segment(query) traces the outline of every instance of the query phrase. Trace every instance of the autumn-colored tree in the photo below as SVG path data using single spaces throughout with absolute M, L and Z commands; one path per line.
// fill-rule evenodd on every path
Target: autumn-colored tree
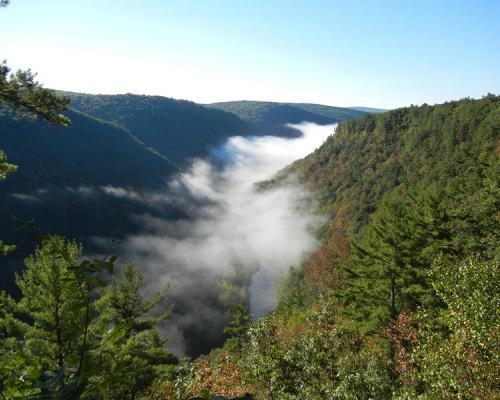
M 332 289 L 338 286 L 340 279 L 340 272 L 342 267 L 349 265 L 350 248 L 350 244 L 346 234 L 342 231 L 336 231 L 328 240 L 328 242 L 310 256 L 304 268 L 304 281 L 313 285 L 322 290 Z

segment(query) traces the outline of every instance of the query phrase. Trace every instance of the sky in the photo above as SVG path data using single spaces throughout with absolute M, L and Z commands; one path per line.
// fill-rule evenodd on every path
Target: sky
M 479 98 L 487 93 L 500 94 L 500 0 L 421 0 L 417 1 L 323 0 L 144 0 L 140 2 L 129 0 L 11 0 L 9 7 L 0 9 L 0 55 L 12 68 L 31 68 L 45 87 L 78 92 L 107 94 L 126 93 L 157 95 L 186 99 L 202 103 L 236 100 L 258 100 L 317 103 L 331 105 L 394 108 L 411 104 L 432 104 L 464 97 Z

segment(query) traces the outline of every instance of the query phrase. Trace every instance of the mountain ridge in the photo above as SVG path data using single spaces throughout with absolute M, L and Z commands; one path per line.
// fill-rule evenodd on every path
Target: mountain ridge
M 206 104 L 207 107 L 219 109 L 237 116 L 244 121 L 250 124 L 253 130 L 262 134 L 296 137 L 300 133 L 286 124 L 295 124 L 306 121 L 324 125 L 337 123 L 344 120 L 358 117 L 366 113 L 365 112 L 341 107 L 327 106 L 318 104 L 302 103 L 286 103 L 262 101 L 240 100 L 242 101 L 234 101 Z

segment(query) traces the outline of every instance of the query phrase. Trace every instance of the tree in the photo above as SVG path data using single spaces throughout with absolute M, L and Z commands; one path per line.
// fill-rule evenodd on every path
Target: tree
M 104 272 L 112 272 L 115 256 L 106 257 L 102 259 L 78 261 L 82 247 L 74 241 L 68 241 L 59 236 L 50 236 L 42 238 L 42 244 L 35 250 L 35 254 L 25 260 L 26 270 L 15 278 L 23 297 L 15 307 L 16 314 L 20 314 L 26 322 L 18 321 L 20 332 L 10 340 L 16 343 L 8 349 L 8 355 L 13 361 L 8 360 L 1 365 L 2 372 L 18 365 L 23 372 L 36 371 L 36 386 L 30 385 L 31 392 L 35 388 L 51 398 L 77 399 L 85 389 L 89 377 L 92 373 L 91 351 L 99 342 L 95 336 L 91 338 L 90 327 L 96 316 L 95 300 L 96 288 L 106 285 L 101 277 Z M 6 387 L 11 386 L 12 382 L 6 381 Z M 9 321 L 4 316 L 0 321 Z M 22 336 L 22 341 L 17 340 Z
M 238 355 L 241 357 L 242 353 L 244 338 L 249 328 L 252 321 L 252 317 L 246 299 L 241 299 L 237 304 L 232 305 L 229 311 L 230 317 L 229 325 L 224 328 L 224 332 L 229 338 L 226 344 L 231 344 L 231 342 L 235 342 Z
M 147 300 L 141 296 L 143 276 L 133 264 L 125 264 L 121 278 L 114 280 L 108 288 L 104 279 L 104 273 L 112 273 L 115 255 L 101 259 L 79 261 L 82 249 L 78 243 L 56 236 L 45 237 L 33 256 L 26 259 L 26 270 L 17 276 L 16 280 L 22 296 L 17 304 L 4 293 L 0 294 L 0 391 L 6 399 L 26 398 L 61 399 L 70 400 L 100 396 L 106 399 L 134 399 L 157 378 L 167 372 L 177 360 L 164 347 L 166 340 L 161 338 L 156 329 L 157 325 L 169 315 L 170 307 L 154 317 L 154 308 L 164 301 L 167 291 L 166 287 Z
M 15 113 L 34 118 L 38 116 L 48 123 L 64 126 L 68 125 L 70 121 L 67 117 L 61 114 L 67 107 L 69 103 L 69 99 L 56 95 L 53 91 L 43 88 L 41 84 L 35 80 L 36 75 L 32 73 L 29 69 L 24 71 L 19 70 L 14 73 L 10 73 L 10 69 L 7 65 L 5 60 L 0 63 L 0 116 L 4 110 L 3 107 Z M 6 156 L 2 150 L 0 150 L 0 181 L 4 180 L 8 175 L 16 170 L 16 166 L 8 163 Z M 7 245 L 0 241 L 0 256 L 4 255 L 14 250 L 15 246 L 11 245 Z M 7 6 L 10 0 L 0 0 L 0 8 Z
M 500 330 L 500 319 L 498 311 L 500 302 L 498 289 L 500 285 L 499 260 L 481 261 L 474 257 L 458 263 L 450 262 L 443 258 L 438 258 L 434 264 L 430 272 L 435 290 L 448 307 L 437 314 L 434 310 L 422 310 L 419 315 L 420 325 L 418 332 L 419 344 L 416 349 L 416 359 L 421 371 L 421 375 L 429 394 L 438 398 L 477 399 L 494 399 L 500 396 L 498 384 L 498 372 L 500 364 L 498 334 Z
M 69 104 L 69 99 L 57 95 L 51 90 L 43 88 L 41 84 L 35 80 L 36 74 L 32 73 L 29 69 L 24 71 L 19 70 L 12 74 L 10 69 L 7 65 L 5 60 L 0 63 L 0 106 L 6 106 L 6 109 L 1 111 L 8 110 L 22 116 L 34 118 L 39 117 L 51 124 L 63 126 L 67 126 L 70 122 L 68 118 L 62 114 Z M 7 163 L 4 153 L 0 151 L 0 180 L 5 179 L 6 175 L 15 171 L 15 167 Z M 3 2 L 2 6 L 8 5 L 8 2 Z
M 62 237 L 53 237 L 47 244 L 35 250 L 35 254 L 25 261 L 26 269 L 23 273 L 17 276 L 16 281 L 22 296 L 17 308 L 20 312 L 33 320 L 33 324 L 28 325 L 24 333 L 27 350 L 32 357 L 39 360 L 44 369 L 55 370 L 66 365 L 76 365 L 79 355 L 78 347 L 84 315 L 83 317 L 80 306 L 81 299 L 78 281 L 74 279 L 71 266 L 76 265 L 78 258 L 81 254 L 81 247 L 75 242 L 66 242 Z M 60 249 L 66 253 L 66 259 L 57 255 Z
M 391 391 L 390 372 L 383 353 L 374 341 L 366 343 L 361 336 L 339 318 L 335 311 L 337 301 L 331 296 L 322 296 L 315 305 L 305 312 L 305 320 L 297 326 L 287 326 L 287 321 L 275 314 L 266 316 L 252 325 L 249 332 L 249 344 L 247 353 L 241 364 L 244 369 L 246 379 L 259 392 L 271 399 L 299 399 L 311 400 L 334 399 L 387 399 Z
M 0 104 L 6 105 L 12 110 L 25 116 L 34 117 L 40 117 L 45 121 L 52 124 L 65 126 L 69 124 L 69 119 L 61 113 L 68 107 L 69 101 L 66 97 L 56 95 L 52 90 L 43 88 L 41 84 L 35 80 L 36 74 L 32 73 L 29 69 L 24 71 L 19 70 L 11 74 L 11 69 L 7 66 L 6 61 L 0 62 Z
M 353 244 L 353 267 L 345 269 L 345 287 L 342 294 L 344 299 L 343 309 L 350 317 L 360 322 L 361 332 L 376 332 L 382 327 L 395 320 L 401 311 L 406 309 L 410 310 L 427 301 L 432 301 L 432 294 L 427 281 L 426 268 L 432 262 L 432 255 L 423 251 L 430 238 L 427 231 L 417 223 L 417 211 L 409 198 L 393 195 L 384 202 L 371 223 L 364 232 L 359 242 Z
M 176 363 L 176 358 L 169 352 L 165 348 L 166 339 L 161 338 L 157 330 L 157 325 L 169 316 L 172 308 L 167 308 L 157 316 L 152 316 L 153 309 L 158 306 L 164 301 L 168 291 L 168 285 L 148 299 L 141 295 L 143 275 L 133 263 L 125 263 L 123 268 L 121 277 L 114 280 L 104 291 L 98 303 L 99 320 L 94 328 L 100 334 L 96 335 L 102 338 L 99 346 L 93 353 L 99 373 L 94 375 L 91 379 L 87 393 L 98 393 L 106 399 L 135 399 L 160 376 L 168 371 L 169 367 Z
M 249 297 L 247 288 L 250 280 L 250 273 L 244 266 L 238 265 L 222 279 L 219 285 L 219 296 L 222 302 L 226 305 L 229 318 L 229 324 L 224 329 L 224 333 L 229 337 L 223 349 L 230 351 L 237 352 L 241 358 L 244 337 L 252 321 L 252 318 L 249 307 Z
M 0 392 L 3 399 L 26 399 L 40 391 L 34 387 L 39 378 L 39 374 L 24 353 L 22 346 L 17 338 L 22 336 L 23 327 L 23 323 L 16 318 L 16 302 L 7 293 L 2 291 L 0 294 Z

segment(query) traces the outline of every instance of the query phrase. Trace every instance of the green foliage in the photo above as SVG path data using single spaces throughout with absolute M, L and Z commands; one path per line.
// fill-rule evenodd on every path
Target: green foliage
M 303 310 L 310 306 L 317 300 L 317 292 L 304 281 L 304 273 L 302 268 L 290 268 L 288 272 L 278 284 L 277 293 L 278 304 L 277 305 L 277 310 L 281 316 L 286 316 L 290 319 L 296 317 L 300 318 Z
M 230 273 L 224 276 L 219 285 L 219 296 L 227 308 L 229 319 L 228 325 L 223 329 L 228 338 L 224 346 L 224 350 L 232 352 L 236 352 L 241 356 L 243 344 L 245 340 L 245 335 L 249 327 L 252 320 L 248 304 L 249 302 L 247 287 L 250 281 L 250 275 L 248 270 L 244 267 L 239 265 Z
M 352 234 L 358 234 L 369 221 L 369 217 L 380 205 L 385 195 L 395 190 L 406 191 L 420 183 L 424 186 L 432 183 L 442 188 L 449 186 L 449 178 L 458 175 L 466 176 L 471 184 L 478 176 L 477 169 L 485 162 L 491 162 L 497 157 L 494 152 L 498 150 L 498 133 L 500 129 L 500 96 L 488 95 L 480 100 L 465 99 L 434 106 L 412 106 L 378 114 L 368 114 L 360 118 L 340 123 L 334 135 L 326 140 L 325 144 L 307 157 L 295 163 L 280 175 L 275 182 L 279 182 L 294 174 L 309 188 L 314 191 L 325 212 L 331 215 L 330 232 L 335 229 L 343 229 Z
M 252 326 L 249 332 L 250 344 L 247 355 L 242 362 L 246 371 L 248 380 L 256 385 L 258 391 L 266 394 L 267 398 L 276 399 L 370 399 L 386 399 L 391 389 L 390 371 L 381 350 L 374 342 L 369 346 L 364 346 L 361 336 L 337 319 L 334 312 L 334 302 L 330 299 L 322 299 L 316 307 L 308 312 L 306 320 L 298 329 L 298 333 L 286 326 L 278 316 L 270 316 L 260 320 Z
M 346 270 L 342 294 L 344 311 L 352 318 L 361 322 L 361 332 L 375 332 L 392 321 L 404 310 L 413 310 L 422 305 L 433 305 L 433 297 L 427 280 L 426 269 L 442 247 L 443 228 L 433 220 L 426 219 L 427 214 L 425 209 L 418 207 L 419 202 L 396 195 L 387 199 L 378 209 L 375 217 L 363 234 L 360 243 L 354 244 L 353 261 L 354 267 Z M 420 195 L 420 198 L 428 196 Z
M 10 73 L 10 69 L 4 60 L 0 65 L 0 104 L 4 104 L 15 111 L 27 116 L 34 117 L 40 117 L 45 121 L 49 123 L 64 126 L 69 124 L 69 119 L 65 116 L 61 114 L 66 108 L 70 101 L 65 97 L 56 95 L 53 91 L 43 88 L 35 79 L 35 75 L 29 70 L 23 71 L 19 70 L 14 73 Z
M 98 303 L 99 320 L 95 328 L 103 338 L 100 345 L 93 353 L 95 368 L 99 373 L 93 375 L 89 380 L 88 393 L 98 393 L 106 399 L 135 399 L 156 379 L 168 372 L 169 368 L 176 360 L 165 348 L 166 340 L 161 339 L 155 327 L 167 318 L 170 313 L 170 307 L 156 317 L 150 315 L 151 311 L 166 299 L 168 287 L 166 287 L 149 299 L 143 297 L 141 293 L 143 277 L 141 272 L 132 263 L 126 263 L 123 267 L 121 278 L 113 281 L 104 291 Z
M 228 337 L 225 348 L 230 351 L 237 351 L 241 356 L 244 337 L 250 325 L 252 318 L 248 306 L 247 301 L 243 300 L 233 305 L 229 310 L 230 316 L 229 325 L 224 328 L 224 332 Z
M 96 316 L 94 304 L 94 291 L 105 284 L 101 277 L 104 272 L 112 272 L 115 256 L 102 259 L 77 261 L 82 251 L 80 245 L 58 236 L 49 236 L 42 239 L 42 245 L 36 249 L 35 254 L 25 260 L 26 270 L 15 279 L 23 296 L 14 310 L 30 322 L 21 324 L 20 335 L 23 339 L 13 354 L 17 357 L 21 356 L 25 359 L 23 371 L 37 371 L 39 383 L 35 386 L 43 393 L 50 393 L 55 397 L 78 398 L 86 386 L 88 377 L 91 373 L 89 351 L 95 344 L 95 338 L 89 338 L 89 328 Z
M 420 343 L 416 350 L 416 354 L 422 377 L 431 398 L 482 399 L 498 398 L 500 394 L 498 387 L 498 368 L 500 364 L 499 338 L 500 324 L 500 297 L 498 293 L 500 282 L 500 273 L 498 261 L 489 261 L 483 262 L 472 258 L 456 264 L 441 258 L 435 262 L 430 273 L 437 293 L 449 307 L 436 316 L 431 310 L 421 310 L 420 315 L 421 325 L 418 332 Z
M 312 122 L 320 124 L 331 124 L 348 119 L 359 117 L 365 112 L 347 108 L 326 106 L 314 104 L 298 103 L 280 103 L 256 101 L 231 101 L 227 102 L 215 103 L 207 105 L 208 107 L 218 109 L 235 115 L 248 123 L 250 133 L 290 136 L 297 136 L 299 132 L 285 125 L 291 123 L 300 123 L 304 121 Z
M 174 163 L 183 164 L 188 157 L 205 156 L 209 148 L 217 146 L 229 136 L 245 132 L 247 128 L 245 123 L 234 115 L 218 110 L 210 109 L 198 104 L 188 101 L 156 96 L 144 96 L 128 94 L 122 95 L 91 95 L 72 93 L 64 93 L 71 99 L 71 107 L 86 114 L 114 124 L 126 129 L 147 146 L 153 148 Z
M 115 280 L 108 288 L 103 275 L 112 273 L 116 256 L 80 261 L 81 247 L 78 243 L 56 236 L 42 237 L 42 245 L 25 261 L 26 269 L 16 280 L 22 296 L 18 304 L 4 293 L 0 293 L 0 351 L 2 355 L 0 366 L 0 390 L 6 399 L 25 398 L 78 399 L 98 395 L 104 398 L 120 398 L 135 399 L 152 382 L 167 371 L 176 360 L 164 347 L 165 342 L 156 331 L 156 326 L 168 316 L 170 308 L 155 316 L 150 314 L 165 298 L 167 289 L 161 291 L 150 299 L 141 297 L 142 275 L 131 263 L 124 266 L 123 279 Z
M 6 292 L 0 292 L 0 390 L 6 398 L 22 399 L 34 394 L 39 390 L 33 387 L 39 377 L 36 370 L 30 363 L 23 350 L 21 345 L 15 338 L 21 334 L 24 325 L 15 317 L 16 309 L 16 303 Z
M 54 237 L 45 245 L 37 249 L 34 254 L 25 261 L 26 269 L 22 274 L 17 276 L 16 282 L 22 294 L 22 298 L 18 305 L 19 312 L 33 320 L 33 324 L 27 325 L 24 333 L 26 352 L 33 358 L 38 359 L 45 368 L 52 370 L 59 368 L 66 364 L 76 365 L 80 356 L 79 346 L 81 331 L 85 316 L 81 304 L 89 294 L 85 293 L 85 289 L 75 277 L 71 268 L 76 265 L 82 249 L 74 242 L 66 243 L 63 238 Z M 60 249 L 66 254 L 64 258 L 60 253 Z
M 312 155 L 296 163 L 271 184 L 282 181 L 291 173 L 298 173 L 306 185 L 315 190 L 325 212 L 331 213 L 330 223 L 324 231 L 325 247 L 314 255 L 314 278 L 318 283 L 327 272 L 338 278 L 334 285 L 323 287 L 310 285 L 305 277 L 310 270 L 294 269 L 281 284 L 278 310 L 251 325 L 248 334 L 249 341 L 243 348 L 240 365 L 257 398 L 280 399 L 491 399 L 498 398 L 499 340 L 499 287 L 500 165 L 499 161 L 500 97 L 489 95 L 478 101 L 468 99 L 436 106 L 409 107 L 340 124 L 336 134 Z M 331 263 L 328 234 L 347 231 L 349 242 L 341 262 Z
M 10 164 L 7 162 L 7 158 L 4 152 L 0 150 L 0 181 L 5 180 L 6 177 L 11 173 L 16 171 L 17 167 L 14 165 Z

